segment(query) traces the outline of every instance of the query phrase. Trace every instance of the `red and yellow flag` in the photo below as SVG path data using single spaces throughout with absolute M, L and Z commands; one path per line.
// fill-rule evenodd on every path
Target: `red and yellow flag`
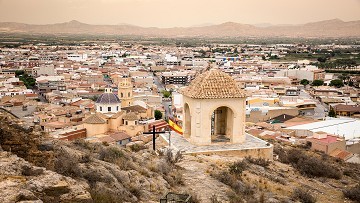
M 170 128 L 174 131 L 182 135 L 183 133 L 183 132 L 182 128 L 178 125 L 171 119 L 169 119 L 168 123 Z

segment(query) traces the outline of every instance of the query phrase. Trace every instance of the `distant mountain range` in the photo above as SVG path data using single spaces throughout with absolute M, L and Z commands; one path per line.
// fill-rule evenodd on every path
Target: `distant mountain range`
M 159 37 L 196 37 L 213 38 L 226 37 L 230 38 L 253 37 L 263 38 L 270 37 L 308 38 L 328 38 L 337 37 L 341 38 L 350 37 L 360 37 L 360 20 L 347 22 L 337 19 L 315 22 L 299 25 L 273 25 L 269 24 L 253 25 L 230 22 L 214 25 L 209 25 L 190 27 L 158 28 L 154 27 L 143 27 L 126 24 L 110 25 L 94 25 L 82 23 L 74 20 L 69 22 L 53 24 L 39 25 L 9 22 L 4 22 L 0 23 L 0 33 L 12 33 L 35 34 L 56 34 L 79 35 L 83 34 L 102 35 L 136 36 Z

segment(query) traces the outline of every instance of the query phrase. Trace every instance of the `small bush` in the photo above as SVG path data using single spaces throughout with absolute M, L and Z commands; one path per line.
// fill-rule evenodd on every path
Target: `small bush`
M 91 149 L 91 144 L 87 141 L 86 141 L 83 139 L 77 139 L 73 141 L 74 144 L 85 149 Z
M 77 178 L 82 177 L 82 173 L 80 168 L 79 167 L 79 162 L 78 157 L 69 155 L 66 151 L 60 150 L 59 150 L 55 157 L 54 166 L 54 168 L 55 172 L 56 172 L 63 175 L 73 177 L 73 178 Z
M 227 194 L 228 200 L 229 198 L 230 203 L 240 203 L 244 202 L 244 200 L 242 196 L 234 192 L 228 192 Z
M 109 147 L 105 148 L 102 148 L 100 151 L 99 155 L 99 159 L 108 162 L 115 163 L 119 158 L 124 157 L 124 154 L 119 148 L 115 147 Z
M 358 184 L 358 185 L 352 188 L 351 188 L 344 190 L 343 191 L 344 196 L 349 199 L 359 203 L 360 201 L 360 184 Z
M 135 186 L 136 185 L 131 185 L 129 189 L 129 190 L 131 193 L 133 195 L 137 197 L 140 197 L 141 193 L 141 189 Z
M 169 150 L 166 150 L 164 154 L 165 154 L 165 160 L 169 163 L 173 165 L 174 165 L 179 162 L 183 159 L 183 152 L 181 151 L 177 151 L 177 152 L 174 156 L 174 154 L 171 149 L 167 149 Z
M 265 168 L 268 168 L 269 164 L 270 166 L 271 161 L 268 160 L 263 158 L 259 158 L 255 159 L 257 158 L 246 157 L 246 161 L 248 161 L 250 163 L 255 164 L 261 166 Z
M 117 197 L 113 195 L 108 193 L 109 192 L 103 192 L 95 190 L 92 189 L 91 191 L 90 189 L 90 193 L 94 203 L 112 203 L 116 202 L 121 203 L 123 202 L 121 197 Z
M 248 196 L 253 195 L 255 191 L 254 190 L 251 186 L 237 179 L 238 177 L 238 176 L 234 174 L 229 174 L 231 173 L 227 171 L 223 171 L 219 173 L 215 173 L 211 174 L 212 176 L 221 182 L 231 187 L 233 191 L 237 194 L 242 194 L 240 195 Z
M 171 172 L 165 176 L 164 177 L 165 180 L 172 186 L 179 186 L 184 184 L 183 177 L 181 172 L 176 170 Z
M 314 203 L 316 202 L 316 198 L 312 196 L 308 190 L 305 190 L 301 188 L 297 188 L 293 191 L 292 196 L 295 200 L 298 200 L 303 203 Z
M 235 162 L 229 166 L 229 172 L 232 174 L 239 175 L 243 174 L 241 173 L 248 168 L 248 166 L 247 162 L 243 160 L 244 161 L 239 161 Z
M 134 144 L 130 146 L 130 149 L 134 152 L 139 152 L 140 150 L 147 149 L 147 147 L 143 145 L 135 144 Z
M 279 148 L 276 148 L 276 152 L 279 156 L 279 160 L 284 163 L 290 164 L 295 168 L 301 173 L 309 177 L 325 177 L 329 178 L 340 179 L 342 175 L 341 171 L 336 167 L 327 162 L 329 161 L 328 160 L 324 160 L 311 156 L 308 155 L 300 150 L 296 149 L 287 150 Z
M 301 159 L 295 164 L 295 168 L 296 168 L 303 174 L 310 177 L 325 177 L 329 178 L 340 179 L 342 175 L 340 170 L 339 170 L 328 164 L 314 157 L 306 157 L 308 158 Z
M 91 161 L 91 155 L 90 154 L 87 154 L 83 155 L 80 159 L 80 163 L 90 163 Z

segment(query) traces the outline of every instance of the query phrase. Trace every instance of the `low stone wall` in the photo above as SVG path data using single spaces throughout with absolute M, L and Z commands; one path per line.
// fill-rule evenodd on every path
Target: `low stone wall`
M 272 145 L 268 147 L 270 148 L 262 148 L 248 149 L 236 150 L 208 151 L 201 152 L 187 153 L 184 154 L 196 154 L 211 155 L 230 156 L 235 156 L 240 158 L 244 158 L 248 156 L 252 157 L 253 158 L 262 158 L 270 160 L 273 160 L 273 147 Z

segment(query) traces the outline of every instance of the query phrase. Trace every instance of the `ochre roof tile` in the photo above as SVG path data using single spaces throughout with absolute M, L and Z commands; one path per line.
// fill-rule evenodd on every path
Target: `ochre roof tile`
M 186 87 L 180 90 L 182 94 L 191 98 L 200 99 L 211 99 L 232 98 L 242 98 L 246 97 L 246 93 L 238 87 L 235 81 L 232 77 L 225 73 L 217 69 L 210 69 L 210 70 L 200 75 L 193 80 L 188 87 Z

